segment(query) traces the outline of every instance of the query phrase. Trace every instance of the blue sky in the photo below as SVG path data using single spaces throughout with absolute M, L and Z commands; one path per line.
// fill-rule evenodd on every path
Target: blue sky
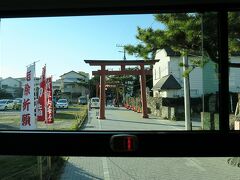
M 117 44 L 137 44 L 138 42 L 135 37 L 137 30 L 137 26 L 146 27 L 161 28 L 162 26 L 158 23 L 154 21 L 153 15 L 125 15 L 101 16 L 60 17 L 38 18 L 27 18 L 5 19 L 1 19 L 0 36 L 0 77 L 24 77 L 27 65 L 35 61 L 40 61 L 36 63 L 36 75 L 40 77 L 42 65 L 47 64 L 47 75 L 53 75 L 54 79 L 58 79 L 60 75 L 72 70 L 77 71 L 84 71 L 90 73 L 98 68 L 91 67 L 87 64 L 85 64 L 83 60 L 88 59 L 105 59 L 109 60 L 114 59 L 123 59 L 123 54 L 117 51 L 123 50 L 115 45 Z M 136 57 L 127 55 L 127 59 L 136 59 Z

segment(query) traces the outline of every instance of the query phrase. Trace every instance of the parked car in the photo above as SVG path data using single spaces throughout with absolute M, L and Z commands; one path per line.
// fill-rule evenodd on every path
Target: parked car
M 99 108 L 100 106 L 99 98 L 98 97 L 95 97 L 91 98 L 90 104 L 90 108 Z
M 1 101 L 0 99 L 0 110 L 2 110 L 13 109 L 14 105 L 14 104 L 13 100 L 6 99 L 2 99 Z
M 68 107 L 68 103 L 67 99 L 59 99 L 56 104 L 56 108 L 58 109 L 62 108 L 67 109 Z
M 78 98 L 78 104 L 82 105 L 86 105 L 87 103 L 87 97 L 83 96 L 82 96 Z
M 17 98 L 13 100 L 14 104 L 13 109 L 20 110 L 21 108 L 22 102 L 22 98 Z

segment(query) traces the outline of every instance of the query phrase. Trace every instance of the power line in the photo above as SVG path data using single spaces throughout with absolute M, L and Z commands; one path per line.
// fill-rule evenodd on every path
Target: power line
M 116 47 L 120 47 L 123 48 L 123 51 L 117 51 L 119 52 L 123 52 L 124 53 L 123 60 L 126 61 L 126 55 L 125 46 L 124 45 L 120 45 L 116 44 Z

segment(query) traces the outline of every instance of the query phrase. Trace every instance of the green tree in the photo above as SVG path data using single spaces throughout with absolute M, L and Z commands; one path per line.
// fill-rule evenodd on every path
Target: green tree
M 23 93 L 23 88 L 16 88 L 14 92 L 15 96 L 15 98 L 17 98 L 22 97 Z
M 240 29 L 239 31 L 240 23 L 240 12 L 230 12 L 228 16 L 228 20 L 229 24 L 228 28 L 229 30 L 229 50 L 230 54 L 237 52 L 239 52 L 240 50 Z
M 0 90 L 0 99 L 4 99 L 13 98 L 12 94 L 11 94 L 7 92 L 5 91 L 7 90 L 1 89 Z
M 129 93 L 130 93 L 131 90 L 129 84 L 127 83 L 132 82 L 133 82 L 135 78 L 136 77 L 132 75 L 126 76 L 128 75 L 111 75 L 107 77 L 107 84 L 114 84 L 116 87 L 114 96 L 113 94 L 112 97 L 113 95 L 116 99 L 117 97 L 117 102 L 123 102 L 121 101 L 125 100 L 125 95 Z M 123 88 L 123 92 L 121 93 L 117 90 L 122 87 Z
M 98 75 L 96 75 L 89 80 L 89 89 L 90 93 L 89 96 L 92 97 L 96 97 L 97 96 L 96 93 L 96 85 L 100 83 L 100 76 Z
M 134 56 L 140 57 L 146 60 L 150 60 L 155 58 L 156 51 L 159 49 L 164 48 L 167 44 L 166 45 L 166 40 L 165 31 L 163 30 L 154 30 L 151 28 L 141 29 L 143 28 L 137 27 L 137 31 L 138 33 L 136 36 L 137 39 L 140 40 L 141 43 L 136 45 L 137 46 L 131 45 L 127 45 L 124 47 L 127 53 L 131 55 L 136 55 Z
M 218 30 L 217 13 L 208 13 L 204 14 L 194 13 L 173 13 L 171 14 L 160 14 L 154 15 L 156 21 L 162 23 L 164 26 L 164 28 L 160 30 L 154 30 L 150 28 L 143 29 L 139 27 L 137 29 L 137 33 L 136 38 L 141 42 L 135 46 L 133 45 L 129 45 L 125 46 L 126 52 L 131 55 L 135 55 L 143 58 L 147 60 L 150 59 L 154 59 L 157 50 L 169 47 L 175 51 L 179 52 L 184 57 L 181 66 L 184 66 L 184 74 L 185 109 L 185 113 L 186 129 L 189 130 L 191 129 L 190 117 L 190 93 L 189 74 L 196 66 L 201 67 L 207 62 L 209 58 L 214 61 L 218 62 Z M 229 52 L 231 53 L 240 50 L 240 38 L 238 30 L 239 28 L 239 13 L 235 12 L 229 14 Z M 188 62 L 188 55 L 195 56 L 199 56 L 203 55 L 203 59 L 201 58 L 196 58 L 192 61 L 192 65 L 189 69 Z
M 155 30 L 151 28 L 143 28 L 137 27 L 137 33 L 136 37 L 140 42 L 140 44 L 134 45 L 129 44 L 125 46 L 126 52 L 131 55 L 135 55 L 143 58 L 147 60 L 155 58 L 156 51 L 163 48 L 168 47 L 172 48 L 174 50 L 179 52 L 183 55 L 189 54 L 194 55 L 201 55 L 202 45 L 202 39 L 204 43 L 203 51 L 204 55 L 216 62 L 218 61 L 218 43 L 217 39 L 218 34 L 217 29 L 217 13 L 207 13 L 203 14 L 195 13 L 174 13 L 172 14 L 160 14 L 154 15 L 156 21 L 164 25 L 164 29 L 158 30 L 160 29 Z M 240 16 L 238 12 L 229 12 L 229 52 L 232 53 L 240 51 L 240 33 L 239 29 L 240 25 Z M 201 62 L 200 64 L 199 61 L 195 61 L 197 66 L 201 66 Z M 201 22 L 203 25 L 201 28 Z M 203 27 L 203 32 L 202 34 L 202 29 Z

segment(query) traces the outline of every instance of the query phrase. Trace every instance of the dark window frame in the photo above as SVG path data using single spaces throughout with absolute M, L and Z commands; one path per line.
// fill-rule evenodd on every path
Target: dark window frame
M 25 17 L 67 16 L 74 15 L 93 15 L 126 14 L 156 13 L 171 12 L 201 12 L 216 11 L 218 15 L 219 24 L 218 28 L 219 32 L 219 53 L 220 61 L 219 65 L 220 79 L 219 87 L 220 115 L 220 131 L 203 131 L 199 132 L 191 131 L 100 131 L 84 131 L 78 132 L 56 131 L 52 132 L 42 131 L 0 131 L 1 146 L 0 150 L 0 154 L 7 155 L 58 155 L 81 156 L 114 156 L 157 157 L 191 157 L 189 156 L 203 157 L 239 156 L 240 143 L 238 143 L 240 136 L 240 132 L 236 131 L 229 131 L 229 121 L 228 106 L 222 106 L 229 101 L 229 90 L 228 63 L 225 59 L 228 59 L 228 50 L 227 11 L 233 11 L 240 10 L 240 4 L 239 0 L 215 0 L 210 2 L 206 0 L 200 2 L 183 0 L 181 1 L 173 1 L 165 0 L 150 2 L 146 0 L 141 1 L 135 0 L 124 1 L 120 0 L 81 0 L 77 1 L 73 0 L 58 1 L 50 0 L 40 0 L 32 2 L 31 0 L 20 1 L 15 0 L 0 1 L 0 18 Z M 117 134 L 127 134 L 136 135 L 139 141 L 139 147 L 135 152 L 127 153 L 121 153 L 113 152 L 110 147 L 110 140 L 112 136 Z

